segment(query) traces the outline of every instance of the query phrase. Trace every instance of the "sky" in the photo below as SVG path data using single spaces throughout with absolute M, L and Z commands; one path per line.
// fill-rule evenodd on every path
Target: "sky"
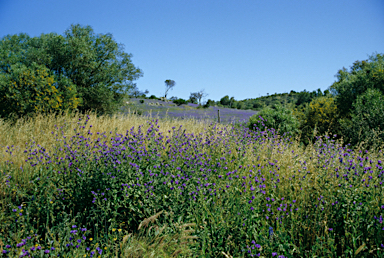
M 26 33 L 32 37 L 47 33 L 55 32 L 61 35 L 73 24 L 90 25 L 96 34 L 111 33 L 115 41 L 124 45 L 124 52 L 132 54 L 132 63 L 143 71 L 143 76 L 135 82 L 140 90 L 149 89 L 149 95 L 163 96 L 165 91 L 165 80 L 170 79 L 177 83 L 167 96 L 189 99 L 190 93 L 204 90 L 208 95 L 206 99 L 219 100 L 226 95 L 233 96 L 237 100 L 260 97 L 269 94 L 318 89 L 325 90 L 336 81 L 335 74 L 344 67 L 348 69 L 357 60 L 365 60 L 371 55 L 377 53 L 384 54 L 384 0 L 378 0 L 222 0 L 107 0 L 67 0 L 63 1 L 41 0 L 0 0 L 0 38 L 10 34 Z

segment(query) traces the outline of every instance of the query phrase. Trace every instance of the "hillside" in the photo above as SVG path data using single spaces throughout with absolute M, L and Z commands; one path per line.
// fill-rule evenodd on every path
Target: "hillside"
M 220 122 L 226 124 L 236 122 L 241 122 L 248 121 L 251 116 L 258 113 L 257 111 L 251 110 L 241 110 L 230 108 L 225 107 L 211 106 L 207 108 L 199 108 L 197 104 L 187 103 L 189 104 L 177 106 L 177 105 L 173 103 L 155 99 L 147 99 L 131 98 L 125 106 L 121 108 L 122 113 L 126 113 L 130 110 L 138 110 L 138 112 L 145 116 L 159 117 L 163 118 L 167 116 L 180 119 L 191 118 L 198 120 L 202 119 L 207 120 L 217 121 L 218 117 L 218 110 L 220 110 Z M 139 102 L 142 101 L 143 103 Z

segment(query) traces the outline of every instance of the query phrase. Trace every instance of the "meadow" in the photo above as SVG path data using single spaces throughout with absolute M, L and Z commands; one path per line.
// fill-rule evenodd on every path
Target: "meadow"
M 296 139 L 277 135 L 273 129 L 263 128 L 251 130 L 243 123 L 219 124 L 208 119 L 153 118 L 127 113 L 110 116 L 97 116 L 93 113 L 37 114 L 27 119 L 21 119 L 12 124 L 0 120 L 0 209 L 0 252 L 3 257 L 309 257 L 384 257 L 383 151 L 377 150 L 349 149 L 342 141 L 326 135 L 305 147 Z
M 247 122 L 251 116 L 257 114 L 259 111 L 249 110 L 243 110 L 225 107 L 210 106 L 207 108 L 203 108 L 197 104 L 189 103 L 185 105 L 184 104 L 179 106 L 170 101 L 164 101 L 156 99 L 145 99 L 131 98 L 129 101 L 129 105 L 126 105 L 121 108 L 121 113 L 125 113 L 133 109 L 139 109 L 144 116 L 151 116 L 161 118 L 165 118 L 169 117 L 181 119 L 210 120 L 213 122 L 218 122 L 218 110 L 220 110 L 220 123 L 228 124 L 232 123 Z

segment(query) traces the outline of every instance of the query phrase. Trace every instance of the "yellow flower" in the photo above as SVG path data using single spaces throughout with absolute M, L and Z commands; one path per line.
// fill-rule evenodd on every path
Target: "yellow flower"
M 107 248 L 108 247 L 103 248 L 106 250 Z
M 116 239 L 118 238 L 114 238 L 114 241 L 118 240 Z
M 94 239 L 92 238 L 88 239 L 91 241 Z
M 54 202 L 50 201 L 51 204 Z
M 115 229 L 114 227 L 112 230 L 113 232 L 117 230 Z
M 119 232 L 123 231 L 121 230 L 123 229 L 118 229 Z

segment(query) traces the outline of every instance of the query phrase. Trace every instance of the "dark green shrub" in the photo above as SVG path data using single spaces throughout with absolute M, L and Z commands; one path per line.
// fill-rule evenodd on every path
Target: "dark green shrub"
M 148 98 L 151 99 L 159 99 L 154 95 L 152 95 Z
M 344 68 L 338 71 L 337 78 L 338 79 L 330 88 L 332 92 L 336 97 L 336 101 L 341 117 L 349 119 L 352 111 L 353 113 L 353 104 L 359 96 L 366 92 L 369 89 L 377 89 L 384 94 L 384 54 L 377 54 L 369 57 L 369 59 L 364 61 L 355 61 L 349 72 L 346 68 Z
M 379 89 L 368 89 L 365 93 L 359 96 L 353 104 L 353 110 L 351 116 L 351 120 L 343 120 L 343 124 L 344 132 L 349 141 L 353 146 L 363 141 L 367 147 L 376 145 L 376 144 L 384 141 L 384 121 L 383 117 L 384 113 L 384 96 Z
M 258 110 L 263 108 L 264 106 L 263 102 L 254 102 L 252 108 L 253 106 L 253 108 Z
M 276 105 L 274 109 L 268 107 L 261 110 L 258 114 L 254 115 L 249 119 L 248 126 L 251 129 L 257 129 L 255 128 L 264 129 L 265 127 L 272 128 L 276 129 L 279 134 L 289 134 L 294 135 L 299 133 L 299 122 L 297 118 L 296 118 L 291 110 L 284 107 L 280 105 Z
M 228 95 L 224 96 L 224 97 L 220 99 L 220 103 L 221 105 L 226 106 L 230 105 L 230 99 Z
M 183 104 L 187 104 L 188 102 L 186 100 L 179 98 L 181 99 L 174 100 L 173 103 L 177 104 L 179 106 Z
M 214 101 L 210 99 L 206 100 L 208 101 L 203 105 L 203 108 L 207 108 L 210 107 L 210 106 L 215 104 L 215 101 Z
M 142 99 L 139 101 L 142 105 L 144 102 L 144 100 Z

